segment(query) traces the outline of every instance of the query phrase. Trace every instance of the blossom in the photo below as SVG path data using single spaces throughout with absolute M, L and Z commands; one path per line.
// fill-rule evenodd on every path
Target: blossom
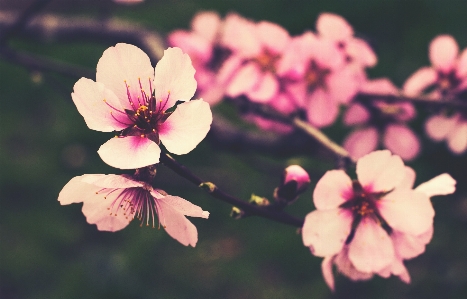
M 362 103 L 356 102 L 351 104 L 344 115 L 343 120 L 346 125 L 352 125 L 358 127 L 349 134 L 343 142 L 344 148 L 348 150 L 350 154 L 355 160 L 375 150 L 380 142 L 392 152 L 407 161 L 416 157 L 420 150 L 420 143 L 417 136 L 405 123 L 415 117 L 415 109 L 411 103 L 390 103 L 378 99 L 378 95 L 398 95 L 399 91 L 388 79 L 382 78 L 383 79 L 370 80 L 363 83 L 360 88 L 360 92 L 375 95 L 373 100 L 368 103 Z
M 274 197 L 277 201 L 282 202 L 288 204 L 292 203 L 293 201 L 297 199 L 298 195 L 304 192 L 308 186 L 310 182 L 310 178 L 308 174 L 301 166 L 297 165 L 289 165 L 284 171 L 281 182 L 280 186 L 275 189 L 274 193 Z
M 405 166 L 400 157 L 392 154 L 386 150 L 371 153 L 359 159 L 356 166 L 357 180 L 352 181 L 343 170 L 330 170 L 318 182 L 313 194 L 314 203 L 317 209 L 306 216 L 302 232 L 303 242 L 315 256 L 325 257 L 323 264 L 323 274 L 328 285 L 333 289 L 332 265 L 336 264 L 339 271 L 353 280 L 369 279 L 375 274 L 386 277 L 393 273 L 408 283 L 410 279 L 402 261 L 416 256 L 422 253 L 432 234 L 434 211 L 430 200 L 431 196 L 454 193 L 455 181 L 447 174 L 443 174 L 412 189 L 416 173 L 410 168 Z
M 225 90 L 225 85 L 218 72 L 226 72 L 222 68 L 224 62 L 230 54 L 231 51 L 226 47 L 220 44 L 220 37 L 224 26 L 224 22 L 216 12 L 210 11 L 203 11 L 195 15 L 191 23 L 191 30 L 176 30 L 170 33 L 167 39 L 169 44 L 180 48 L 189 55 L 192 60 L 194 68 L 196 69 L 195 78 L 198 84 L 198 93 L 204 100 L 213 105 L 219 102 L 223 97 Z
M 331 125 L 337 118 L 340 104 L 348 104 L 357 91 L 361 79 L 350 66 L 345 63 L 343 54 L 334 46 L 332 41 L 326 39 L 320 38 L 311 32 L 307 32 L 293 39 L 281 62 L 280 71 L 281 76 L 286 78 L 283 88 L 294 99 L 291 102 L 302 108 L 306 111 L 308 121 L 315 126 L 320 127 Z
M 159 225 L 164 228 L 169 235 L 185 246 L 190 245 L 194 247 L 197 243 L 198 237 L 196 228 L 185 216 L 208 218 L 209 213 L 197 206 L 180 197 L 168 195 L 163 190 L 155 189 L 149 184 L 144 181 L 140 181 L 130 176 L 120 175 L 87 174 L 75 177 L 66 184 L 59 194 L 58 200 L 62 205 L 83 202 L 82 212 L 86 217 L 88 223 L 97 225 L 98 230 L 115 232 L 125 228 L 136 217 L 142 224 L 155 226 L 155 217 L 157 214 Z
M 108 141 L 101 146 L 98 152 L 103 161 L 111 166 L 124 169 L 130 169 L 142 167 L 157 163 L 161 152 L 159 145 L 161 141 L 169 152 L 176 154 L 185 154 L 193 150 L 209 131 L 212 120 L 212 115 L 209 105 L 201 99 L 189 101 L 195 92 L 197 83 L 194 78 L 195 71 L 188 55 L 183 53 L 179 48 L 170 48 L 164 51 L 164 55 L 153 70 L 148 56 L 136 46 L 121 43 L 105 50 L 97 65 L 96 81 L 85 78 L 79 79 L 74 86 L 72 98 L 79 111 L 90 129 L 106 132 L 119 131 L 118 136 Z M 177 101 L 183 102 L 173 109 Z
M 458 97 L 465 100 L 465 93 L 467 90 L 467 49 L 464 49 L 460 54 L 458 45 L 454 38 L 449 35 L 439 35 L 430 43 L 429 50 L 429 56 L 432 66 L 421 68 L 408 78 L 403 87 L 406 95 L 413 96 L 428 92 L 428 96 L 434 100 L 446 99 Z M 451 151 L 457 154 L 463 154 L 467 149 L 467 114 L 463 112 L 448 113 L 442 110 L 439 114 L 431 116 L 425 124 L 425 129 L 429 137 L 435 141 L 441 141 L 446 140 Z

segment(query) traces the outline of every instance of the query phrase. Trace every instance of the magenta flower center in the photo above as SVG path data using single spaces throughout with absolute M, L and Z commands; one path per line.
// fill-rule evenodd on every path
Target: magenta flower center
M 166 107 L 168 102 L 168 98 L 164 100 L 156 100 L 153 94 L 152 86 L 150 80 L 150 93 L 148 94 L 144 91 L 140 80 L 139 79 L 140 93 L 136 98 L 131 94 L 129 87 L 125 81 L 128 101 L 132 109 L 124 109 L 124 111 L 119 110 L 108 104 L 112 109 L 127 116 L 128 122 L 124 122 L 114 117 L 114 119 L 127 126 L 127 127 L 120 132 L 119 136 L 123 137 L 128 136 L 138 136 L 152 140 L 158 144 L 160 143 L 159 134 L 159 126 L 169 117 L 171 113 L 165 111 L 171 107 Z
M 153 187 L 147 186 L 142 187 L 134 187 L 122 189 L 116 189 L 104 188 L 96 192 L 96 194 L 103 194 L 105 199 L 106 197 L 115 192 L 121 192 L 115 198 L 107 209 L 110 211 L 110 215 L 116 216 L 122 213 L 130 223 L 132 219 L 136 218 L 141 221 L 140 227 L 145 223 L 147 227 L 152 222 L 153 229 L 155 226 L 155 217 L 157 214 L 157 208 L 156 199 L 151 195 L 150 191 Z
M 309 64 L 304 78 L 306 83 L 307 83 L 308 91 L 312 91 L 320 87 L 325 88 L 326 86 L 326 81 L 325 83 L 326 78 L 330 72 L 330 70 L 325 68 L 320 67 L 313 59 Z
M 340 205 L 340 208 L 350 211 L 353 215 L 353 219 L 351 231 L 345 243 L 349 244 L 353 238 L 357 227 L 363 218 L 369 218 L 381 225 L 388 234 L 391 234 L 392 228 L 387 223 L 381 215 L 378 209 L 377 204 L 378 200 L 379 200 L 390 192 L 371 192 L 370 189 L 362 187 L 358 181 L 353 181 L 352 188 L 349 199 L 347 201 Z
M 279 59 L 280 59 L 280 55 L 278 54 L 274 54 L 267 50 L 265 50 L 265 51 L 255 58 L 254 61 L 259 64 L 260 68 L 263 72 L 268 72 L 275 73 L 276 71 L 276 64 Z
M 460 85 L 461 81 L 457 76 L 454 70 L 448 73 L 438 72 L 438 79 L 437 84 L 440 89 L 443 96 L 446 96 L 453 92 L 456 88 Z

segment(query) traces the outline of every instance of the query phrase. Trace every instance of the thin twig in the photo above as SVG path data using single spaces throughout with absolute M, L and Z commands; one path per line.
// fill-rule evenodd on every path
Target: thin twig
M 249 215 L 254 215 L 259 216 L 282 223 L 297 227 L 303 227 L 303 220 L 294 217 L 282 211 L 275 210 L 267 207 L 261 207 L 254 205 L 230 195 L 221 190 L 215 185 L 200 178 L 194 174 L 186 167 L 178 162 L 170 156 L 162 152 L 160 159 L 162 163 L 176 173 L 197 186 L 201 187 L 213 197 L 228 203 L 243 210 Z
M 401 95 L 381 95 L 375 94 L 359 93 L 356 97 L 357 100 L 362 101 L 374 101 L 375 99 L 382 100 L 390 102 L 407 102 L 429 106 L 437 108 L 450 107 L 454 108 L 467 109 L 467 102 L 456 99 L 449 98 L 443 99 L 435 99 L 424 96 L 412 97 Z

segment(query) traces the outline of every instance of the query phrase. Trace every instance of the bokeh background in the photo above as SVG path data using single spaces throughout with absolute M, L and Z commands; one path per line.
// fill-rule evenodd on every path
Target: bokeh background
M 156 185 L 169 193 L 181 196 L 211 212 L 210 220 L 192 219 L 198 229 L 199 241 L 196 248 L 183 247 L 161 230 L 142 227 L 135 221 L 122 231 L 114 233 L 98 232 L 95 226 L 86 223 L 79 204 L 61 207 L 57 200 L 58 192 L 74 176 L 89 173 L 120 173 L 101 162 L 95 150 L 113 135 L 89 130 L 73 104 L 70 95 L 75 80 L 49 72 L 33 72 L 0 58 L 0 299 L 30 298 L 363 298 L 467 298 L 467 155 L 453 156 L 444 145 L 429 142 L 422 132 L 423 109 L 415 123 L 424 145 L 422 155 L 409 165 L 416 169 L 419 183 L 443 172 L 449 172 L 458 182 L 458 190 L 454 196 L 433 199 L 436 212 L 434 237 L 424 254 L 406 263 L 413 281 L 407 286 L 396 278 L 385 279 L 377 278 L 367 282 L 353 283 L 338 275 L 336 293 L 332 294 L 323 281 L 320 268 L 321 259 L 312 256 L 304 246 L 295 228 L 255 217 L 239 220 L 229 218 L 230 206 L 214 199 L 163 167 L 159 168 Z M 224 15 L 231 10 L 251 19 L 277 22 L 295 35 L 312 28 L 320 12 L 334 12 L 346 18 L 360 36 L 367 38 L 374 47 L 379 59 L 378 65 L 368 73 L 371 78 L 387 76 L 400 87 L 409 75 L 423 65 L 428 65 L 427 50 L 429 41 L 439 34 L 448 33 L 454 36 L 463 49 L 467 46 L 466 6 L 464 1 L 410 0 L 349 1 L 345 0 L 183 0 L 149 1 L 133 6 L 120 6 L 108 0 L 54 0 L 43 11 L 72 16 L 118 16 L 164 34 L 178 28 L 188 28 L 192 16 L 199 10 L 214 10 Z M 333 166 L 332 161 L 309 155 L 272 154 L 235 147 L 221 146 L 208 138 L 191 153 L 178 158 L 196 173 L 236 196 L 247 199 L 253 193 L 271 198 L 283 167 L 298 162 L 310 171 L 314 185 L 321 175 Z M 9 42 L 12 47 L 94 68 L 103 51 L 113 44 L 104 40 L 97 42 L 78 40 L 63 42 L 34 40 L 18 35 Z M 310 188 L 287 212 L 302 218 L 313 209 Z M 242 124 L 231 105 L 223 104 L 213 109 L 243 127 L 255 131 L 252 126 Z M 22 10 L 33 1 L 25 0 L 0 0 L 0 10 Z M 325 131 L 340 142 L 348 132 L 339 122 Z

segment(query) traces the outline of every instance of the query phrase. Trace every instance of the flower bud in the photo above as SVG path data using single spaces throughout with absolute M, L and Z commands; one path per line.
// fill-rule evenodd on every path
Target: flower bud
M 286 168 L 284 172 L 282 181 L 280 186 L 275 189 L 274 193 L 274 197 L 277 201 L 282 203 L 289 204 L 296 200 L 299 194 L 305 191 L 309 184 L 310 180 L 308 173 L 300 166 L 296 165 L 291 165 Z

